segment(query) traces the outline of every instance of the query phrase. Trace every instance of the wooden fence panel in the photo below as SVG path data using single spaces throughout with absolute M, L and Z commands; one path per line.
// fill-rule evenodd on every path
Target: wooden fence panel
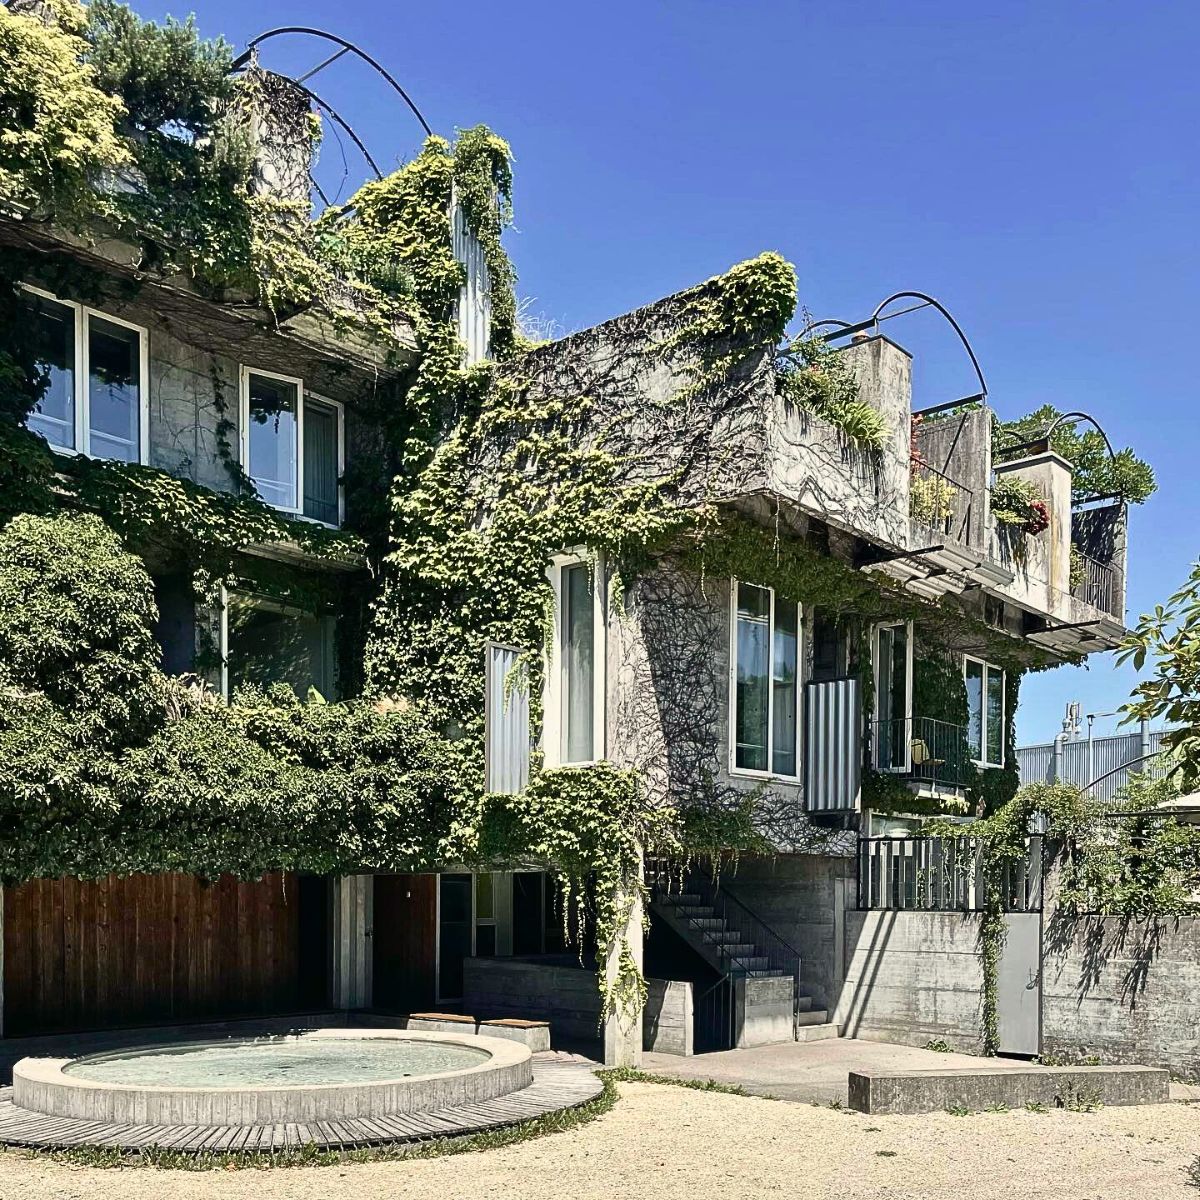
M 301 920 L 297 877 L 274 872 L 258 882 L 243 882 L 227 876 L 210 885 L 188 875 L 109 877 L 94 881 L 37 879 L 4 891 L 4 1014 L 6 1035 L 293 1011 L 304 1007 L 300 977 Z

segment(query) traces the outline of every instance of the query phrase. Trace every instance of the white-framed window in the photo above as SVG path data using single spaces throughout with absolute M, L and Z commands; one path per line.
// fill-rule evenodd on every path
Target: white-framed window
M 547 573 L 554 591 L 553 642 L 545 674 L 544 747 L 547 765 L 578 765 L 601 761 L 605 756 L 605 665 L 607 633 L 605 611 L 603 555 L 591 560 L 580 550 L 553 557 Z
M 36 343 L 38 363 L 47 376 L 46 388 L 27 421 L 29 429 L 41 435 L 57 451 L 132 463 L 147 463 L 149 434 L 148 334 L 145 328 L 72 301 L 64 301 L 43 290 L 25 285 L 24 291 Z
M 872 635 L 872 659 L 874 679 L 874 697 L 873 764 L 876 770 L 907 773 L 911 767 L 913 672 L 913 630 L 911 621 L 876 625 Z
M 1005 754 L 1006 707 L 1006 684 L 1004 671 L 988 662 L 964 655 L 964 680 L 966 688 L 968 709 L 967 742 L 973 761 L 982 767 L 1003 767 Z
M 275 683 L 289 684 L 301 700 L 307 699 L 311 687 L 327 700 L 337 699 L 335 636 L 337 623 L 332 615 L 310 613 L 262 596 L 223 590 L 220 617 L 221 692 L 229 700 L 239 685 L 248 684 L 264 688 Z
M 799 681 L 801 612 L 799 604 L 780 599 L 772 588 L 731 580 L 730 697 L 731 729 L 730 768 L 733 773 L 794 779 L 799 776 Z
M 240 380 L 242 465 L 264 501 L 277 509 L 331 526 L 340 525 L 344 513 L 341 480 L 344 470 L 344 410 L 341 404 L 306 392 L 302 379 L 242 366 Z

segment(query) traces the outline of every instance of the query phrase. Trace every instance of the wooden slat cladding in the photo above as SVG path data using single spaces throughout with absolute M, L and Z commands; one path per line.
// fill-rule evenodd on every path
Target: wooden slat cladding
M 298 1010 L 312 1003 L 312 984 L 302 985 L 300 881 L 292 874 L 273 873 L 254 883 L 226 876 L 211 885 L 182 874 L 142 875 L 83 881 L 71 878 L 34 880 L 4 891 L 4 1033 L 12 1035 Z
M 375 877 L 373 952 L 374 995 L 376 1006 L 404 1011 L 419 1011 L 433 1006 L 436 953 L 436 910 L 437 876 L 432 873 Z

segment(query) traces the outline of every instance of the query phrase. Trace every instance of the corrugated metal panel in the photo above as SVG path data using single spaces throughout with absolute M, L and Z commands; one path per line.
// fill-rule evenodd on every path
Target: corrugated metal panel
M 466 279 L 459 295 L 456 318 L 458 336 L 466 350 L 465 365 L 472 365 L 488 357 L 489 349 L 491 313 L 490 294 L 490 278 L 482 247 L 467 225 L 465 215 L 456 197 L 452 195 L 451 210 L 452 246 L 455 257 L 465 268 Z
M 488 642 L 485 647 L 485 789 L 493 793 L 516 794 L 523 790 L 528 782 L 530 758 L 530 719 L 528 686 L 525 680 L 512 675 L 521 652 L 518 648 Z
M 824 682 L 810 682 L 805 690 L 805 785 L 807 810 L 814 812 L 840 812 L 859 811 L 861 802 L 862 726 L 861 685 L 855 677 Z
M 1058 773 L 1061 781 L 1084 787 L 1098 780 L 1091 790 L 1094 797 L 1104 803 L 1113 801 L 1120 789 L 1127 785 L 1132 774 L 1154 772 L 1154 760 L 1137 761 L 1143 755 L 1141 732 L 1136 731 L 1125 734 L 1062 742 Z M 1021 783 L 1048 782 L 1053 779 L 1055 751 L 1054 743 L 1018 748 L 1017 755 Z M 1148 751 L 1156 755 L 1162 748 L 1165 731 L 1154 731 L 1148 734 Z

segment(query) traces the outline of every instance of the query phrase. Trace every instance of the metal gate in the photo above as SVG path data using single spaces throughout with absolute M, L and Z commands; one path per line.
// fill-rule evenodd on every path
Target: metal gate
M 913 837 L 865 838 L 859 840 L 858 900 L 860 909 L 979 912 L 984 909 L 985 891 L 977 842 L 968 835 L 961 838 Z M 1004 908 L 1005 936 L 998 963 L 997 998 L 999 1053 L 1029 1057 L 1040 1054 L 1043 914 L 1043 850 L 1041 837 L 1030 837 L 1025 857 L 1006 865 L 1000 880 Z
M 1010 912 L 1005 914 L 1006 934 L 998 965 L 997 983 L 998 1049 L 1002 1055 L 1033 1056 L 1040 1053 L 1042 947 L 1041 942 L 1041 914 L 1037 912 Z

